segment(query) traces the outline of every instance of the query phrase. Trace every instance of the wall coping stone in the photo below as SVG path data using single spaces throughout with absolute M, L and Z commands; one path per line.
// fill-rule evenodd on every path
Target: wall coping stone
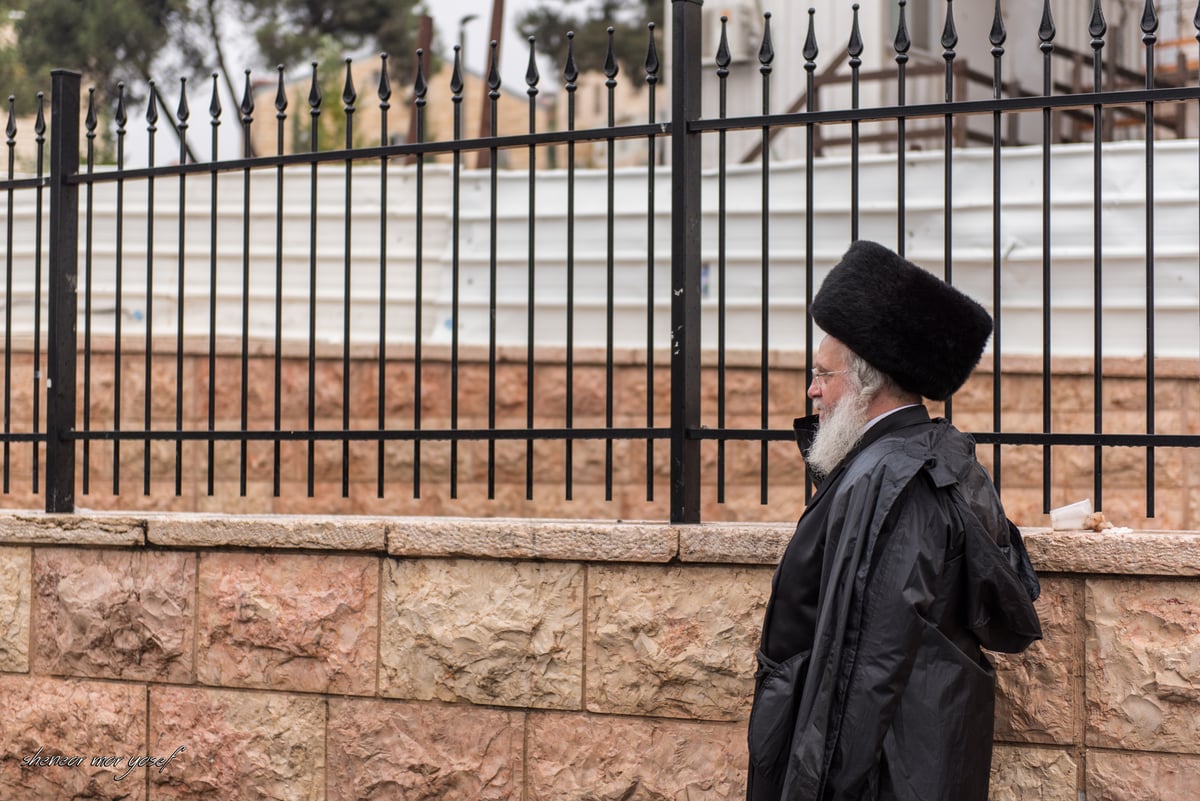
M 196 549 L 232 547 L 385 553 L 397 557 L 531 559 L 610 562 L 776 565 L 794 529 L 794 523 L 715 523 L 687 526 L 657 522 L 488 518 L 397 517 L 85 512 L 73 515 L 47 514 L 35 511 L 0 511 L 0 545 L 153 546 Z M 1158 576 L 1200 576 L 1200 531 L 1056 531 L 1046 528 L 1022 528 L 1032 561 L 1039 572 Z

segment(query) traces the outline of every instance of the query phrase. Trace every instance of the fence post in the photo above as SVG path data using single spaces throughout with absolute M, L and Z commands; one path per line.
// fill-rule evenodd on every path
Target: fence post
M 689 123 L 699 119 L 701 107 L 701 0 L 672 0 L 672 78 L 671 103 L 672 203 L 671 406 L 671 523 L 700 523 L 700 441 L 690 434 L 700 426 L 700 369 L 701 161 L 700 134 L 689 130 Z
M 75 443 L 72 435 L 76 413 L 76 347 L 78 255 L 78 184 L 67 180 L 78 175 L 81 75 L 77 72 L 59 69 L 52 71 L 49 235 L 48 370 L 47 382 L 46 461 L 46 513 L 70 513 L 74 511 L 75 475 Z

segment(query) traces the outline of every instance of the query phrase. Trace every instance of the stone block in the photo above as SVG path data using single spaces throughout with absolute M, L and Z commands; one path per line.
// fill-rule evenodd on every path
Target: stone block
M 1086 795 L 1088 801 L 1193 801 L 1200 796 L 1200 759 L 1169 754 L 1125 753 L 1092 750 L 1088 752 Z
M 735 801 L 744 797 L 747 775 L 745 727 L 739 724 L 686 722 L 587 715 L 536 713 L 530 715 L 527 766 L 528 801 L 575 798 L 593 801 L 624 801 L 628 799 L 665 799 L 695 801 Z
M 198 646 L 197 677 L 200 682 L 229 687 L 249 687 L 310 692 L 373 694 L 376 690 L 378 563 L 374 558 L 354 556 L 318 556 L 239 553 L 205 553 L 200 562 L 197 637 Z
M 1026 544 L 1036 569 L 1047 572 L 1124 575 L 1200 576 L 1200 532 L 1111 531 L 1053 531 L 1046 529 L 1026 532 Z
M 390 697 L 419 700 L 468 701 L 473 703 L 536 708 L 579 709 L 582 700 L 584 571 L 578 564 L 562 563 L 495 562 L 428 559 L 386 562 L 382 601 L 381 694 Z
M 747 714 L 753 691 L 754 657 L 772 574 L 768 568 L 665 567 L 649 566 L 597 566 L 589 568 L 588 608 L 587 709 L 594 712 L 721 720 L 742 720 Z
M 144 524 L 141 520 L 128 515 L 106 515 L 102 514 L 66 515 L 31 513 L 7 513 L 0 516 L 0 542 L 9 543 L 92 545 L 140 545 L 144 543 Z
M 1078 701 L 1082 693 L 1082 666 L 1077 655 L 1077 646 L 1081 634 L 1079 625 L 1082 588 L 1080 582 L 1052 577 L 1042 577 L 1042 592 L 1036 606 L 1045 637 L 1021 654 L 992 654 L 997 672 L 997 692 L 995 734 L 998 739 L 1007 741 L 1069 745 L 1077 741 Z
M 1070 750 L 997 745 L 993 752 L 989 797 L 990 801 L 1078 801 L 1077 783 L 1078 765 Z
M 493 558 L 530 558 L 564 560 L 601 560 L 652 562 L 667 562 L 677 554 L 678 532 L 669 525 L 627 523 L 609 524 L 580 521 L 540 521 L 493 518 L 485 520 L 474 519 L 416 518 L 392 523 L 388 528 L 388 552 L 398 556 L 467 556 Z
M 40 673 L 114 679 L 186 682 L 192 680 L 196 557 L 191 553 L 45 548 L 34 552 L 34 671 Z
M 440 801 L 522 801 L 525 713 L 468 706 L 357 699 L 330 699 L 328 731 L 329 801 L 355 801 L 378 798 L 426 799 Z
M 686 562 L 736 564 L 776 565 L 795 531 L 795 524 L 710 524 L 701 526 L 679 526 L 680 558 Z
M 1086 645 L 1087 745 L 1136 750 L 1200 754 L 1200 604 L 1200 582 L 1089 579 L 1087 583 L 1086 614 L 1088 625 Z
M 0 672 L 27 672 L 29 668 L 31 587 L 32 583 L 32 555 L 28 548 L 0 547 Z
M 176 547 L 209 547 L 305 548 L 310 549 L 382 551 L 385 543 L 385 524 L 383 520 L 357 516 L 329 517 L 294 517 L 177 514 L 166 516 L 152 516 L 147 519 L 147 538 L 152 544 Z
M 7 799 L 95 799 L 99 801 L 144 801 L 146 797 L 145 768 L 137 768 L 118 780 L 127 770 L 126 758 L 146 754 L 147 701 L 145 689 L 142 685 L 0 674 L 0 764 L 0 797 Z M 92 758 L 122 758 L 121 764 L 92 765 Z
M 149 769 L 149 782 L 153 801 L 188 801 L 217 798 L 227 801 L 248 801 L 268 798 L 280 801 L 320 801 L 325 798 L 326 780 L 325 726 L 327 701 L 318 697 L 177 687 L 152 687 L 150 691 L 150 753 L 169 755 L 181 747 L 187 748 L 163 771 Z

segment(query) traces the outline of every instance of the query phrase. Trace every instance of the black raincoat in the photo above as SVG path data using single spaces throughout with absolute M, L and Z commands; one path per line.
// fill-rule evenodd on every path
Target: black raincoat
M 818 486 L 776 571 L 764 621 L 754 702 L 749 725 L 749 801 L 987 801 L 993 731 L 994 670 L 981 648 L 1018 653 L 1042 635 L 1034 607 L 1039 587 L 1018 530 L 1006 517 L 988 474 L 974 457 L 974 440 L 918 406 L 897 411 L 872 427 L 857 448 Z M 808 422 L 796 421 L 799 437 Z

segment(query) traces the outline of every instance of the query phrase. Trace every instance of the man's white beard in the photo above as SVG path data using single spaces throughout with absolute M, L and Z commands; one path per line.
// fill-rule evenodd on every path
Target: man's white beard
M 820 476 L 828 476 L 862 439 L 864 427 L 868 421 L 867 410 L 869 398 L 858 395 L 849 395 L 826 412 L 818 427 L 807 456 L 808 465 Z

